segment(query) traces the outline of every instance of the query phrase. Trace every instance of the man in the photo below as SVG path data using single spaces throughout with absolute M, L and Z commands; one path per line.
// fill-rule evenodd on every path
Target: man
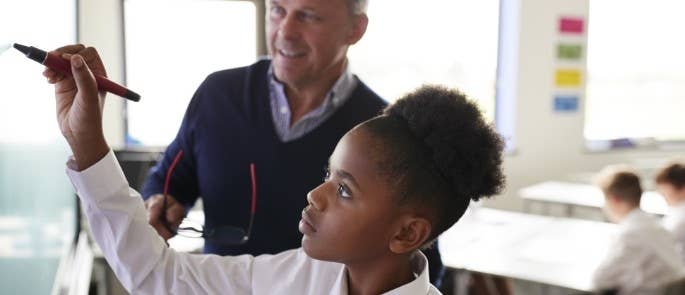
M 165 240 L 173 236 L 187 210 L 201 196 L 203 200 L 205 216 L 205 232 L 228 225 L 245 230 L 247 240 L 244 244 L 228 246 L 210 238 L 205 240 L 205 252 L 226 255 L 275 253 L 300 246 L 301 234 L 296 230 L 307 192 L 318 185 L 324 176 L 328 158 L 340 137 L 357 124 L 378 114 L 386 103 L 348 70 L 347 48 L 361 39 L 367 27 L 366 0 L 269 0 L 267 4 L 267 37 L 271 60 L 264 60 L 247 67 L 216 72 L 208 77 L 198 89 L 189 105 L 176 139 L 169 145 L 162 160 L 152 170 L 142 190 L 148 210 L 150 223 Z M 431 280 L 435 285 L 442 272 L 442 265 L 437 246 L 428 250 Z M 252 224 L 251 209 L 253 182 L 256 189 L 256 210 Z M 166 183 L 168 191 L 167 198 L 162 197 Z M 169 173 L 170 168 L 178 156 L 173 172 Z

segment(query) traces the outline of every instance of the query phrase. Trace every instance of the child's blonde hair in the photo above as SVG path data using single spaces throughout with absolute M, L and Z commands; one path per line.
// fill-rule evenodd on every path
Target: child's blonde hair
M 639 177 L 633 169 L 626 165 L 614 165 L 606 167 L 596 175 L 594 182 L 596 186 L 600 188 L 605 195 L 611 195 L 633 205 L 639 206 L 641 197 L 643 191 Z

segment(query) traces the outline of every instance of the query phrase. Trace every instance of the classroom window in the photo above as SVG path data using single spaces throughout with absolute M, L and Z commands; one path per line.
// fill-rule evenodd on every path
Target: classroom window
M 387 101 L 391 102 L 423 84 L 440 84 L 459 89 L 478 102 L 483 112 L 490 121 L 494 121 L 498 42 L 499 0 L 465 0 L 461 1 L 425 0 L 423 1 L 369 1 L 368 14 L 370 19 L 366 35 L 358 44 L 351 47 L 349 56 L 352 71 Z
M 685 141 L 685 118 L 682 114 L 685 109 L 685 60 L 685 39 L 681 37 L 685 22 L 682 13 L 685 9 L 685 2 L 678 0 L 605 0 L 590 2 L 590 18 L 588 30 L 587 79 L 587 101 L 584 133 L 590 148 L 597 149 L 651 145 L 661 146 L 670 143 Z
M 353 72 L 389 102 L 425 83 L 440 84 L 459 89 L 478 102 L 488 120 L 495 121 L 495 103 L 497 94 L 497 125 L 509 144 L 513 129 L 513 116 L 502 116 L 513 113 L 513 95 L 505 96 L 496 91 L 498 52 L 498 35 L 500 0 L 476 0 L 460 1 L 427 0 L 417 4 L 411 1 L 369 1 L 369 26 L 363 39 L 349 50 L 350 65 Z M 125 0 L 126 72 L 127 85 L 144 96 L 146 104 L 127 104 L 127 144 L 163 146 L 169 143 L 175 135 L 190 97 L 206 75 L 219 69 L 247 65 L 255 60 L 257 39 L 254 3 L 242 1 L 179 0 L 175 1 Z M 184 72 L 159 70 L 166 68 L 165 62 L 180 52 L 194 52 L 196 44 L 211 44 L 213 52 L 226 52 L 221 56 L 229 60 L 222 64 L 215 60 L 217 54 L 205 54 L 193 65 L 182 65 Z M 149 48 L 175 48 L 167 53 Z M 201 15 L 198 20 L 188 21 L 188 15 Z M 155 13 L 161 4 L 165 6 L 164 14 Z M 500 95 L 512 103 L 502 105 Z M 214 37 L 219 35 L 232 36 L 223 40 Z M 184 29 L 171 29 L 176 23 Z
M 50 294 L 57 277 L 60 258 L 72 244 L 76 230 L 76 201 L 73 189 L 64 172 L 69 153 L 66 143 L 60 132 L 56 119 L 54 89 L 41 74 L 45 68 L 8 46 L 13 42 L 35 47 L 48 51 L 77 41 L 76 0 L 35 0 L 31 1 L 0 1 L 0 51 L 7 50 L 0 53 L 0 286 L 2 294 Z
M 48 51 L 67 44 L 76 43 L 76 4 L 74 0 L 42 1 L 13 1 L 0 3 L 0 82 L 0 140 L 0 144 L 23 144 L 27 143 L 38 144 L 61 142 L 62 138 L 55 120 L 54 99 L 54 90 L 41 74 L 45 67 L 30 60 L 18 51 L 8 47 L 14 42 Z M 8 49 L 3 54 L 2 48 Z M 31 9 L 40 6 L 39 10 Z
M 161 0 L 124 0 L 124 12 L 126 68 L 126 78 L 127 86 L 141 94 L 144 103 L 127 103 L 127 128 L 126 141 L 128 145 L 165 146 L 171 142 L 176 134 L 189 101 L 194 92 L 207 75 L 219 70 L 247 65 L 255 61 L 257 56 L 257 10 L 254 3 L 245 1 L 179 0 L 171 1 Z

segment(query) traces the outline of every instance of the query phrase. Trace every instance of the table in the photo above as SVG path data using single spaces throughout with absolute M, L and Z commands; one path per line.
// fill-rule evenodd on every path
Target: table
M 602 208 L 604 204 L 604 197 L 601 190 L 592 185 L 559 181 L 547 181 L 524 188 L 519 191 L 519 196 L 524 199 L 527 212 L 531 201 L 547 203 L 561 204 L 566 206 L 566 213 L 568 217 L 572 216 L 574 207 L 581 207 Z M 656 192 L 652 191 L 647 191 L 643 193 L 641 201 L 641 209 L 649 213 L 660 215 L 666 214 L 668 207 L 662 196 Z
M 460 220 L 440 237 L 441 255 L 445 266 L 545 284 L 583 291 L 592 291 L 592 274 L 604 256 L 611 240 L 617 229 L 615 224 L 594 221 L 549 217 L 484 208 L 470 209 Z

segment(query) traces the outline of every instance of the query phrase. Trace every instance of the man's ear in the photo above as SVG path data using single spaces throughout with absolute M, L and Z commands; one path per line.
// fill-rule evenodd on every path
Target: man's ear
M 368 24 L 368 19 L 367 14 L 363 13 L 358 15 L 353 16 L 353 26 L 351 31 L 348 37 L 347 44 L 352 45 L 356 43 L 362 38 L 366 31 Z
M 400 254 L 406 253 L 418 249 L 426 243 L 431 233 L 431 224 L 429 220 L 425 218 L 416 216 L 407 216 L 402 218 L 398 227 L 389 244 L 389 248 L 393 253 Z

